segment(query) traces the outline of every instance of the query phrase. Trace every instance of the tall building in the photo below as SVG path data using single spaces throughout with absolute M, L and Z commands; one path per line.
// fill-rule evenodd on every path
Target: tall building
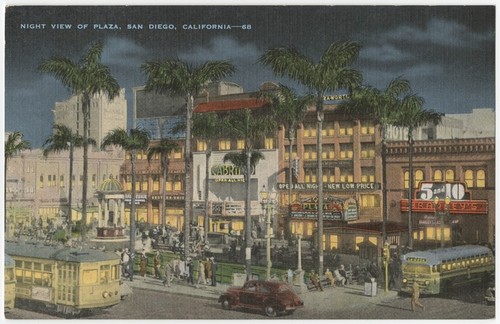
M 110 101 L 105 95 L 96 95 L 91 99 L 89 115 L 89 136 L 95 140 L 99 144 L 106 135 L 112 130 L 118 128 L 127 129 L 127 103 L 125 97 L 125 89 L 120 89 L 119 95 Z M 65 101 L 56 103 L 53 111 L 54 115 L 54 123 L 66 125 L 76 133 L 82 135 L 83 129 L 83 119 L 81 97 L 75 95 Z M 95 149 L 99 149 L 100 145 L 96 145 Z

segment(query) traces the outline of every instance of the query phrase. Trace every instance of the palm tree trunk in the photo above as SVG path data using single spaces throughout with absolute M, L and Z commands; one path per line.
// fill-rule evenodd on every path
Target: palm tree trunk
M 251 279 L 252 270 L 251 268 L 252 264 L 251 259 L 251 249 L 253 244 L 252 235 L 252 227 L 251 208 L 250 193 L 251 167 L 251 152 L 249 149 L 247 152 L 246 170 L 245 189 L 245 256 L 246 276 L 247 280 Z
M 136 149 L 132 149 L 130 155 L 131 153 L 131 182 L 132 180 L 131 187 L 131 198 L 130 221 L 130 236 L 129 249 L 131 254 L 133 254 L 135 249 L 135 233 L 136 229 L 135 222 L 135 206 L 136 190 L 135 173 L 136 153 Z
M 90 97 L 88 93 L 84 93 L 82 97 L 82 104 L 83 124 L 84 122 L 83 129 L 83 172 L 82 195 L 82 207 L 81 230 L 81 237 L 82 241 L 86 240 L 87 232 L 87 190 L 88 184 L 87 180 L 88 176 L 88 125 L 90 105 Z
M 69 237 L 71 237 L 72 217 L 72 192 L 73 180 L 72 182 L 73 174 L 74 150 L 73 143 L 70 142 L 69 153 L 70 166 L 69 167 L 69 178 L 68 199 L 68 212 L 67 216 L 68 230 L 67 230 Z
M 164 230 L 166 223 L 166 188 L 168 169 L 168 160 L 166 151 L 161 153 L 163 177 L 162 180 L 162 224 Z
M 324 199 L 323 194 L 323 182 L 322 159 L 322 125 L 324 117 L 323 106 L 323 96 L 320 92 L 317 99 L 317 160 L 318 162 L 317 166 L 318 172 L 318 236 L 317 240 L 318 265 L 318 272 L 321 276 L 323 273 L 323 203 Z
M 207 243 L 208 239 L 209 215 L 209 200 L 208 202 L 209 196 L 209 161 L 211 154 L 211 150 L 207 147 L 206 155 L 205 176 L 205 187 L 204 198 L 205 202 L 204 215 L 204 239 Z
M 385 243 L 387 240 L 387 231 L 386 231 L 388 211 L 387 200 L 387 193 L 388 195 L 387 186 L 386 160 L 386 147 L 385 128 L 384 124 L 381 128 L 381 133 L 382 141 L 381 146 L 382 178 L 382 182 L 383 204 L 382 202 L 383 208 L 382 215 L 383 219 L 382 226 L 383 242 Z
M 293 151 L 293 146 L 295 137 L 294 126 L 291 126 L 289 130 L 289 137 L 288 135 L 289 143 L 289 171 L 288 182 L 289 186 L 288 193 L 288 214 L 286 218 L 286 225 L 285 227 L 286 233 L 285 233 L 287 238 L 290 239 L 291 235 L 292 232 L 290 227 L 291 225 L 292 200 L 292 196 L 293 174 L 292 176 L 293 161 L 292 157 Z
M 194 106 L 194 95 L 188 92 L 187 99 L 186 129 L 185 146 L 185 194 L 184 229 L 184 254 L 187 258 L 189 251 L 190 229 L 192 196 L 191 187 L 191 132 L 192 114 Z
M 408 247 L 413 250 L 413 236 L 412 221 L 413 223 L 412 216 L 412 207 L 413 185 L 413 144 L 412 129 L 411 126 L 408 130 L 408 136 L 409 148 L 408 146 L 409 154 L 409 186 L 408 209 Z

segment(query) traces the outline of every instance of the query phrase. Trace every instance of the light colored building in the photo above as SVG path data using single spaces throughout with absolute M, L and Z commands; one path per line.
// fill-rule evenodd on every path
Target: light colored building
M 426 126 L 420 127 L 415 130 L 413 136 L 414 140 L 450 139 L 481 138 L 495 137 L 495 111 L 490 108 L 473 109 L 471 113 L 459 114 L 447 114 L 443 116 L 440 124 L 436 125 L 431 124 Z M 389 126 L 387 130 L 387 140 L 392 141 L 407 140 L 407 129 L 400 128 L 395 126 Z
M 9 159 L 6 176 L 6 196 L 7 218 L 9 222 L 19 223 L 28 221 L 33 217 L 41 217 L 44 221 L 67 215 L 68 211 L 69 175 L 69 152 L 52 153 L 45 159 L 42 148 L 29 151 L 23 151 Z M 104 180 L 111 178 L 118 179 L 120 172 L 120 168 L 124 160 L 124 155 L 122 150 L 93 151 L 89 149 L 88 164 L 88 214 L 87 218 L 90 222 L 93 217 L 97 217 L 98 203 L 94 194 Z M 72 217 L 73 221 L 81 220 L 81 206 L 83 171 L 82 149 L 76 149 L 74 155 L 73 177 L 72 186 Z
M 118 128 L 127 129 L 127 103 L 125 97 L 125 89 L 121 89 L 118 96 L 111 101 L 104 95 L 95 95 L 91 100 L 89 118 L 89 136 L 94 139 L 97 143 L 101 143 L 103 138 L 112 130 Z M 65 101 L 56 103 L 53 111 L 54 115 L 54 123 L 65 125 L 78 134 L 82 135 L 83 129 L 83 117 L 81 103 L 81 97 L 75 95 Z M 99 145 L 94 148 L 99 150 Z

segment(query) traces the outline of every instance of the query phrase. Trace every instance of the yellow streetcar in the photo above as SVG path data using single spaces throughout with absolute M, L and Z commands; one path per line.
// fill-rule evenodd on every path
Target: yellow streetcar
M 13 259 L 8 255 L 4 253 L 4 309 L 10 309 L 14 308 L 15 304 L 15 292 L 16 282 L 14 274 L 14 266 L 15 264 Z
M 5 242 L 5 252 L 13 258 L 15 263 L 16 297 L 21 300 L 44 303 L 47 307 L 54 307 L 58 313 L 77 315 L 83 310 L 88 310 L 113 306 L 120 302 L 120 257 L 114 253 L 106 252 L 85 248 L 74 248 L 44 245 L 39 243 Z

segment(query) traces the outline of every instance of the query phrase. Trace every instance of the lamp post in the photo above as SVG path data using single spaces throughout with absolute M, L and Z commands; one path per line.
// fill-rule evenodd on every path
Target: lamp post
M 444 220 L 443 215 L 445 213 L 441 213 L 441 248 L 444 248 L 445 244 L 444 239 Z M 445 210 L 447 218 L 449 218 L 449 213 L 450 201 L 451 201 L 450 197 L 447 196 L 445 199 Z
M 266 214 L 266 258 L 267 262 L 266 275 L 266 280 L 270 280 L 271 276 L 271 268 L 272 264 L 271 259 L 271 219 L 273 215 L 276 202 L 277 193 L 273 186 L 273 191 L 266 191 L 265 184 L 261 190 L 260 194 L 262 201 L 262 207 Z
M 434 238 L 435 244 L 435 248 L 437 248 L 437 223 L 438 213 L 439 199 L 440 201 L 439 197 L 436 196 L 434 199 L 434 233 L 435 237 Z

